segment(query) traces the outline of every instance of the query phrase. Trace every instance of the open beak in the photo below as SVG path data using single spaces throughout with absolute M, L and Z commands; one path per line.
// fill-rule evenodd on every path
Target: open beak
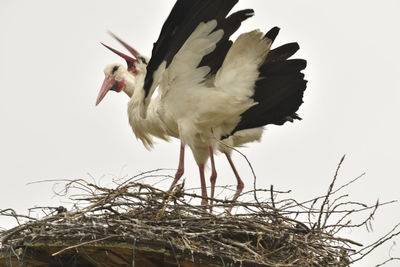
M 140 53 L 135 49 L 125 42 L 118 37 L 116 35 L 109 31 L 108 33 L 114 38 L 128 50 L 136 59 L 140 57 L 141 57 Z
M 106 75 L 99 93 L 96 102 L 96 106 L 98 105 L 110 90 L 110 89 L 114 87 L 116 83 L 116 81 L 113 76 L 109 75 Z

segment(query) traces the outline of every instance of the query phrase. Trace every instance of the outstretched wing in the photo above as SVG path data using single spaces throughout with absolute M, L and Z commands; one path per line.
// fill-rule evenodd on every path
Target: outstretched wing
M 299 47 L 298 43 L 288 43 L 270 51 L 259 69 L 259 77 L 255 85 L 253 98 L 258 104 L 252 107 L 242 114 L 240 122 L 230 134 L 234 134 L 238 130 L 249 129 L 262 126 L 269 124 L 273 124 L 280 125 L 288 121 L 301 118 L 295 113 L 303 102 L 302 98 L 305 90 L 307 82 L 304 78 L 304 74 L 300 72 L 306 68 L 306 61 L 302 59 L 290 59 L 291 56 L 295 54 Z M 265 36 L 273 42 L 279 32 L 279 28 L 273 28 Z
M 186 44 L 193 33 L 201 24 L 205 24 L 211 21 L 215 21 L 215 27 L 209 35 L 215 32 L 221 31 L 220 35 L 218 40 L 214 40 L 213 49 L 203 49 L 203 51 L 193 51 L 201 56 L 200 60 L 195 67 L 209 66 L 209 72 L 215 72 L 221 64 L 231 44 L 229 38 L 237 29 L 240 26 L 241 22 L 251 16 L 253 12 L 252 10 L 245 10 L 237 12 L 226 18 L 227 15 L 239 0 L 178 0 L 175 4 L 171 12 L 163 26 L 159 38 L 153 45 L 152 55 L 147 68 L 147 72 L 144 83 L 144 100 L 145 106 L 147 106 L 153 92 L 160 82 L 164 71 L 168 68 L 177 54 L 182 52 L 182 47 Z M 185 49 L 191 48 L 187 44 Z
M 224 35 L 222 39 L 218 43 L 214 51 L 204 57 L 203 58 L 199 66 L 206 66 L 210 67 L 210 71 L 209 75 L 215 75 L 222 65 L 227 54 L 233 43 L 230 39 L 231 35 L 233 35 L 240 27 L 242 22 L 250 17 L 254 16 L 254 11 L 251 9 L 241 10 L 236 12 L 232 14 L 220 23 L 218 27 L 224 31 Z

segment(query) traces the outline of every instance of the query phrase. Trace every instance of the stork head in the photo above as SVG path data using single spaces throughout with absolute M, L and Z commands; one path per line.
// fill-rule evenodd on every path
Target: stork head
M 126 77 L 127 70 L 125 66 L 121 64 L 117 63 L 114 63 L 109 65 L 104 69 L 105 77 L 99 93 L 96 101 L 96 105 L 98 105 L 106 95 L 109 91 L 121 92 L 122 91 L 126 88 L 125 75 Z
M 108 65 L 104 70 L 105 78 L 97 99 L 96 104 L 97 106 L 110 90 L 118 92 L 124 91 L 127 95 L 131 97 L 133 93 L 134 89 L 134 85 L 131 81 L 131 77 L 138 78 L 140 77 L 144 79 L 146 74 L 146 70 L 148 59 L 143 56 L 139 53 L 133 48 L 113 34 L 110 33 L 113 37 L 125 47 L 131 53 L 133 57 L 127 55 L 104 44 L 103 45 L 110 50 L 124 59 L 127 63 L 127 67 L 125 67 L 121 64 L 116 63 Z

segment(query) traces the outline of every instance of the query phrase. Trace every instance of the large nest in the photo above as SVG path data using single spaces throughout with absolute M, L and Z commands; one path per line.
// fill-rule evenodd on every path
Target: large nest
M 153 173 L 145 173 L 120 183 L 113 188 L 104 187 L 81 180 L 68 181 L 64 190 L 79 189 L 81 193 L 72 197 L 75 205 L 68 212 L 64 207 L 52 208 L 39 208 L 44 212 L 51 210 L 41 219 L 18 215 L 9 210 L 0 211 L 4 215 L 13 216 L 18 220 L 24 218 L 28 220 L 13 229 L 0 232 L 0 263 L 11 266 L 17 263 L 26 263 L 30 266 L 48 266 L 72 262 L 77 266 L 257 266 L 348 266 L 352 263 L 361 259 L 380 244 L 398 234 L 393 231 L 376 242 L 361 249 L 357 249 L 361 244 L 339 236 L 339 232 L 346 228 L 361 227 L 367 225 L 378 207 L 383 204 L 366 205 L 362 203 L 351 202 L 338 192 L 359 178 L 355 179 L 347 184 L 334 189 L 337 172 L 326 195 L 300 203 L 292 199 L 282 198 L 287 192 L 278 192 L 272 189 L 248 192 L 247 196 L 251 195 L 252 201 L 235 202 L 219 199 L 214 199 L 213 211 L 200 205 L 195 205 L 201 197 L 184 191 L 182 186 L 178 186 L 171 192 L 166 192 L 142 182 L 143 177 L 158 175 Z M 356 224 L 350 224 L 349 215 L 370 210 L 364 220 Z M 261 202 L 256 195 L 268 194 Z

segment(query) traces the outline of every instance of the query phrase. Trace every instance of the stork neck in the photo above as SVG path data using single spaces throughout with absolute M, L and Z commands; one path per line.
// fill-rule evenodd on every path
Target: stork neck
M 136 101 L 141 102 L 143 101 L 144 95 L 143 85 L 144 83 L 145 73 L 140 72 L 135 76 L 134 80 L 134 84 L 133 88 L 135 89 L 133 92 L 133 99 L 134 97 Z
M 131 98 L 133 94 L 134 90 L 133 91 L 133 87 L 125 86 L 124 90 L 123 90 L 128 96 L 129 97 Z
M 131 99 L 133 95 L 135 97 L 133 98 L 138 98 L 142 99 L 141 92 L 143 87 L 144 79 L 146 75 L 146 69 L 144 64 L 137 64 L 138 73 L 136 74 L 131 74 L 133 73 L 127 71 L 124 76 L 124 79 L 125 85 L 124 91 Z
M 132 74 L 128 72 L 127 71 L 124 78 L 125 86 L 123 90 L 127 95 L 131 98 L 135 90 L 134 90 L 136 85 L 135 76 Z

